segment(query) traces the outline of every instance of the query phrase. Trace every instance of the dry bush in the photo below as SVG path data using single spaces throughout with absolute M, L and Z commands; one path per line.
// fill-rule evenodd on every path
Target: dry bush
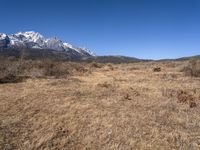
M 104 66 L 103 71 L 113 71 L 114 70 L 114 66 L 112 64 L 108 64 Z
M 177 100 L 179 103 L 188 104 L 190 108 L 196 107 L 197 105 L 195 101 L 196 101 L 196 99 L 194 95 L 185 90 L 182 90 L 178 89 L 180 90 L 170 89 L 162 89 L 162 95 L 165 97 L 170 98 L 177 99 Z
M 58 78 L 62 77 L 66 77 L 73 74 L 73 75 L 77 74 L 75 75 L 84 75 L 85 73 L 89 73 L 90 71 L 89 69 L 88 71 L 87 64 L 84 64 L 72 62 L 63 62 L 49 61 L 45 61 L 43 62 L 42 60 L 42 62 L 37 65 L 39 66 L 36 66 L 36 68 L 41 69 L 45 70 L 44 71 L 44 75 L 47 76 L 53 76 Z
M 112 64 L 108 64 L 107 66 L 108 66 L 110 70 L 114 70 L 114 68 Z
M 184 103 L 185 103 L 189 104 L 190 108 L 196 107 L 196 104 L 194 96 L 190 94 L 186 91 L 181 90 L 179 91 L 178 92 L 177 97 L 179 102 Z
M 192 59 L 194 60 L 189 61 L 188 65 L 184 67 L 181 71 L 185 73 L 185 75 L 190 76 L 196 77 L 200 77 L 200 60 L 196 59 Z
M 63 63 L 57 62 L 52 62 L 45 64 L 48 65 L 44 68 L 45 70 L 45 76 L 51 76 L 60 77 L 69 75 L 68 67 Z
M 102 65 L 98 63 L 94 62 L 92 62 L 90 66 L 92 67 L 90 68 L 102 68 Z
M 0 77 L 0 84 L 9 83 L 17 83 L 23 81 L 25 78 L 21 76 L 17 76 L 13 74 L 7 74 L 6 76 Z
M 22 76 L 20 76 L 20 74 L 22 71 L 21 63 L 19 62 L 15 62 L 8 60 L 1 60 L 0 63 L 0 83 L 16 83 L 21 81 L 26 78 Z
M 97 87 L 105 88 L 109 88 L 112 87 L 112 84 L 106 83 L 108 82 L 102 82 L 104 83 L 99 83 L 98 82 Z
M 161 68 L 159 67 L 155 67 L 154 69 L 153 67 L 153 72 L 160 72 L 161 70 Z
M 4 58 L 0 60 L 0 83 L 6 83 L 19 82 L 26 78 L 39 78 L 52 77 L 61 78 L 66 77 L 73 74 L 83 75 L 85 73 L 90 71 L 87 68 L 86 64 L 77 63 L 69 62 L 64 62 L 48 60 L 12 60 Z
M 74 74 L 79 75 L 84 75 L 86 73 L 91 73 L 91 71 L 87 66 L 87 64 L 77 63 L 71 63 L 70 65 L 72 70 L 74 70 Z

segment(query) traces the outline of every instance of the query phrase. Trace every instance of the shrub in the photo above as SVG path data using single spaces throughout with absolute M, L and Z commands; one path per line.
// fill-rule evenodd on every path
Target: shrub
M 100 63 L 92 62 L 91 65 L 92 68 L 102 68 L 102 65 L 98 64 Z
M 190 108 L 196 107 L 197 106 L 196 101 L 199 98 L 196 98 L 195 94 L 190 92 L 187 90 L 177 89 L 179 90 L 175 89 L 162 89 L 162 95 L 165 97 L 170 98 L 174 98 L 172 99 L 176 98 L 179 103 L 181 103 L 189 105 Z
M 0 77 L 0 84 L 9 83 L 15 83 L 23 81 L 25 78 L 26 77 L 21 76 L 17 76 L 13 74 L 7 74 L 6 76 Z
M 160 72 L 161 70 L 161 68 L 159 67 L 153 68 L 153 71 L 156 72 Z
M 69 74 L 70 66 L 68 63 L 61 62 L 48 60 L 41 60 L 39 61 L 26 61 L 22 67 L 24 67 L 27 75 L 31 77 L 43 77 L 48 76 L 63 77 L 68 75 Z
M 63 63 L 65 62 L 59 62 L 44 60 L 10 60 L 5 58 L 0 60 L 0 83 L 13 83 L 23 81 L 23 79 L 28 78 L 36 78 L 40 77 L 51 76 L 60 77 L 65 76 L 69 74 L 69 71 L 71 71 L 73 67 L 69 62 Z
M 112 64 L 108 64 L 107 66 L 108 66 L 110 70 L 114 70 L 114 68 Z
M 181 90 L 180 90 L 177 95 L 178 101 L 181 103 L 188 103 L 190 108 L 196 107 L 196 104 L 194 96 L 185 91 Z
M 98 83 L 97 86 L 100 87 L 104 88 L 108 88 L 112 87 L 112 85 L 106 82 L 102 82 L 104 83 Z
M 196 77 L 200 77 L 200 60 L 194 59 L 190 61 L 189 61 L 188 65 L 184 67 L 181 71 L 185 73 L 185 75 L 190 76 Z
M 19 76 L 19 74 L 20 74 L 22 70 L 21 66 L 19 62 L 15 62 L 7 60 L 2 60 L 0 63 L 0 83 L 14 83 L 22 81 L 24 78 L 23 76 Z
M 23 80 L 21 79 L 30 78 L 42 78 L 51 76 L 52 77 L 61 78 L 66 77 L 73 74 L 74 75 L 83 75 L 90 72 L 92 67 L 85 63 L 67 62 L 61 61 L 45 60 L 47 59 L 37 60 L 33 60 L 17 59 L 13 59 L 3 58 L 1 59 L 0 60 L 0 83 L 5 83 L 18 82 Z M 93 67 L 97 68 L 101 67 L 101 65 L 97 63 L 92 63 L 94 64 L 89 64 Z

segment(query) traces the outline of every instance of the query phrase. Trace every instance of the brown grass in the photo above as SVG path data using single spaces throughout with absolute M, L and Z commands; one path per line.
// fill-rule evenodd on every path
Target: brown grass
M 19 83 L 0 84 L 0 149 L 34 149 L 51 149 L 55 150 L 60 149 L 114 149 L 153 149 L 179 149 L 183 150 L 192 149 L 200 149 L 200 78 L 196 77 L 192 78 L 187 76 L 179 70 L 188 62 L 152 62 L 128 64 L 109 65 L 105 64 L 100 67 L 94 67 L 96 65 L 66 62 L 52 62 L 42 63 L 37 61 L 31 62 L 27 61 L 25 65 L 21 65 L 22 69 L 19 74 L 33 76 Z M 163 69 L 159 72 L 155 72 L 151 71 L 157 66 Z M 31 67 L 35 69 L 31 74 Z M 48 76 L 40 78 L 37 76 Z M 27 68 L 22 66 L 32 66 Z

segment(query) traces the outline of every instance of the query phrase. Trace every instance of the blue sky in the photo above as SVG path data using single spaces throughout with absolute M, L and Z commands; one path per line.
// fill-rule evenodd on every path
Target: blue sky
M 47 37 L 56 36 L 62 40 L 79 46 L 83 46 L 88 48 L 95 52 L 98 55 L 123 55 L 144 58 L 158 59 L 163 58 L 173 58 L 200 54 L 200 0 L 0 0 L 1 21 L 0 22 L 0 32 L 11 34 L 20 31 L 37 31 Z

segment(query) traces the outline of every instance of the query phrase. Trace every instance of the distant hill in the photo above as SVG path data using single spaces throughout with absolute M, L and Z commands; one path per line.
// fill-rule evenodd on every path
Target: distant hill
M 196 59 L 200 59 L 200 55 L 196 55 L 194 56 L 186 57 L 182 57 L 175 60 L 181 60 L 179 61 L 183 60 Z
M 9 57 L 19 58 L 28 59 L 34 59 L 32 60 L 39 59 L 47 59 L 61 61 L 69 61 L 88 62 L 107 63 L 131 63 L 149 61 L 182 61 L 191 59 L 198 58 L 200 59 L 200 55 L 193 56 L 189 57 L 185 57 L 174 59 L 167 59 L 155 60 L 139 59 L 134 57 L 120 56 L 98 56 L 84 55 L 86 56 L 80 55 L 80 53 L 72 49 L 68 48 L 68 50 L 66 51 L 61 51 L 49 49 L 39 49 L 33 48 L 35 49 L 25 48 L 21 49 L 15 48 L 0 48 L 0 56 Z
M 90 62 L 106 63 L 131 63 L 143 61 L 149 61 L 147 60 L 139 59 L 134 57 L 120 56 L 97 56 L 93 57 L 89 57 L 83 61 Z
M 148 61 L 132 57 L 120 56 L 97 56 L 85 55 L 84 57 L 77 52 L 72 49 L 69 48 L 67 51 L 60 51 L 48 49 L 33 49 L 25 48 L 21 49 L 13 48 L 1 48 L 0 51 L 0 55 L 6 57 L 11 57 L 29 59 L 47 59 L 65 61 L 78 61 L 89 62 L 108 63 L 129 63 L 143 61 Z
M 200 59 L 200 55 L 194 55 L 196 56 L 191 56 L 178 58 L 174 59 L 162 59 L 156 61 L 183 61 L 193 59 Z

